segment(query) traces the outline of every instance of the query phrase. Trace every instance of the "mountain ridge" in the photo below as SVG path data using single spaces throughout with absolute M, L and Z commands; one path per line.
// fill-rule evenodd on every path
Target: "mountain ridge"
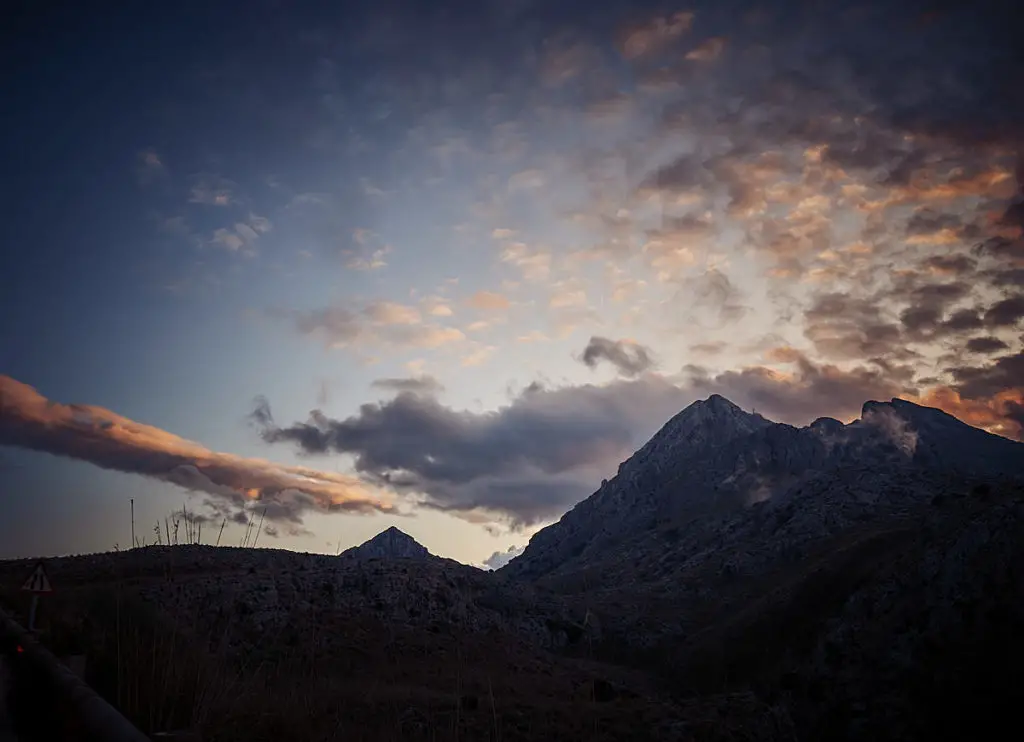
M 813 489 L 848 491 L 853 481 L 860 489 L 854 498 L 866 512 L 869 502 L 877 503 L 886 479 L 931 481 L 936 476 L 976 478 L 1024 477 L 1024 444 L 977 429 L 942 411 L 895 397 L 887 401 L 868 400 L 863 404 L 861 417 L 847 424 L 831 418 L 819 418 L 803 428 L 776 422 L 745 411 L 720 395 L 711 395 L 676 414 L 631 457 L 621 464 L 615 476 L 553 524 L 535 533 L 523 553 L 501 568 L 509 575 L 534 578 L 586 569 L 594 560 L 607 561 L 609 549 L 647 537 L 659 524 L 736 516 L 757 503 L 787 503 Z M 837 513 L 849 503 L 837 503 Z

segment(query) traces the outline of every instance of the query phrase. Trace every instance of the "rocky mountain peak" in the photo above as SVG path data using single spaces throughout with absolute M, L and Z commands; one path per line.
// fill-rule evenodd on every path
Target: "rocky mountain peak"
M 709 446 L 718 446 L 772 424 L 759 415 L 748 413 L 721 395 L 713 394 L 706 399 L 695 401 L 673 417 L 643 446 L 629 459 L 621 464 L 618 473 L 630 479 L 630 473 L 642 468 L 649 470 L 661 470 L 668 461 L 691 455 L 699 455 L 701 450 Z
M 391 526 L 362 544 L 344 551 L 341 556 L 364 558 L 402 558 L 423 559 L 431 556 L 428 550 L 413 538 L 396 527 Z

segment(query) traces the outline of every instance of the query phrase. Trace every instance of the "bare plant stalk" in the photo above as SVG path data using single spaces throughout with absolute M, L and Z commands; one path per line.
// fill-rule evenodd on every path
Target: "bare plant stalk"
M 260 521 L 256 531 L 253 547 L 255 548 L 258 542 L 258 539 L 263 526 L 263 523 L 267 508 L 265 507 L 262 512 Z
M 219 531 L 216 544 L 219 547 L 224 528 L 226 524 L 226 517 L 222 520 L 222 524 Z
M 247 547 L 249 542 L 252 527 L 254 518 L 254 513 L 251 513 L 249 521 L 246 530 L 243 542 L 243 548 Z
M 135 535 L 134 512 L 134 499 L 132 498 L 130 499 L 131 521 L 131 542 L 134 548 L 137 544 Z

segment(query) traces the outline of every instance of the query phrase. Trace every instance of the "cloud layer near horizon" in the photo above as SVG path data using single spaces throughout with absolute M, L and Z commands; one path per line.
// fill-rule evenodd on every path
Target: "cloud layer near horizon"
M 151 477 L 206 496 L 207 503 L 217 511 L 237 514 L 249 504 L 266 510 L 266 518 L 298 524 L 306 512 L 391 512 L 395 509 L 379 489 L 368 485 L 357 477 L 216 452 L 155 427 L 136 422 L 101 407 L 53 402 L 40 394 L 35 389 L 8 376 L 0 375 L 0 443 L 85 461 L 102 468 Z
M 1019 438 L 1024 430 L 1019 396 L 1014 391 L 983 399 L 969 396 L 968 390 L 941 386 L 920 390 L 880 363 L 849 368 L 815 363 L 793 348 L 778 347 L 768 353 L 775 366 L 752 366 L 716 374 L 692 365 L 673 378 L 650 373 L 601 385 L 572 385 L 549 389 L 535 382 L 498 409 L 481 413 L 455 409 L 420 391 L 401 391 L 390 400 L 362 405 L 357 414 L 337 420 L 315 410 L 307 421 L 279 427 L 264 399 L 253 414 L 267 443 L 289 444 L 310 455 L 348 454 L 354 457 L 356 471 L 374 483 L 406 493 L 425 506 L 483 522 L 497 518 L 519 528 L 555 518 L 588 494 L 679 410 L 699 398 L 719 393 L 776 421 L 800 425 L 825 416 L 851 421 L 867 400 L 897 397 L 946 409 L 974 425 Z M 998 363 L 972 379 L 976 384 L 1001 371 Z

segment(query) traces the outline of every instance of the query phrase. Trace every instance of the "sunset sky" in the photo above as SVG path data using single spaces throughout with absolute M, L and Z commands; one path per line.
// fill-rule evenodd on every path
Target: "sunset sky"
M 254 1 L 188 3 L 23 3 L 0 33 L 5 51 L 0 296 L 0 557 L 90 552 L 129 546 L 131 497 L 140 540 L 182 504 L 210 520 L 203 536 L 228 518 L 223 543 L 239 544 L 249 514 L 267 512 L 259 545 L 334 553 L 395 524 L 437 554 L 476 564 L 516 546 L 588 494 L 677 410 L 714 392 L 781 422 L 805 424 L 822 415 L 853 420 L 866 400 L 898 396 L 935 406 L 1008 438 L 1024 438 L 1024 38 L 1013 1 L 701 2 L 687 4 L 537 0 L 312 2 Z

